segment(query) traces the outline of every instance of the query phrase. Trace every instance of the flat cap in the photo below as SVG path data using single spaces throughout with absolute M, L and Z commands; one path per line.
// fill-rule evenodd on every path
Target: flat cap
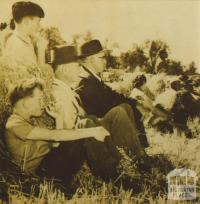
M 15 21 L 21 20 L 23 17 L 30 16 L 37 16 L 41 18 L 43 18 L 45 15 L 43 10 L 39 5 L 29 1 L 20 1 L 15 3 L 14 3 L 12 7 L 12 14 Z

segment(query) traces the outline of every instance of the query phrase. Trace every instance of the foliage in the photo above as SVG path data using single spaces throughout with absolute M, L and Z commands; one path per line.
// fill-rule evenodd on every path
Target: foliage
M 136 70 L 137 66 L 139 70 L 144 72 L 154 74 L 158 73 L 163 72 L 169 75 L 178 75 L 182 74 L 191 75 L 196 74 L 197 68 L 194 62 L 191 62 L 188 67 L 185 66 L 179 61 L 174 60 L 170 58 L 170 49 L 168 45 L 164 41 L 158 40 L 148 40 L 146 41 L 140 45 L 136 44 L 129 50 L 120 54 L 120 59 L 116 58 L 110 51 L 109 53 L 106 57 L 107 64 L 107 68 L 118 68 L 120 67 L 125 69 L 129 68 L 128 69 L 133 72 Z
M 168 75 L 179 75 L 183 74 L 183 66 L 180 61 L 176 61 L 172 60 L 171 61 L 167 61 L 164 63 L 166 63 L 164 67 L 163 65 L 163 68 Z
M 152 156 L 153 167 L 152 171 L 143 173 L 138 182 L 142 188 L 141 193 L 135 193 L 134 190 L 125 190 L 123 186 L 118 186 L 114 185 L 114 182 L 105 183 L 98 178 L 92 175 L 87 165 L 85 163 L 79 173 L 75 177 L 74 182 L 78 182 L 78 188 L 76 192 L 70 200 L 63 194 L 64 192 L 58 188 L 54 188 L 54 182 L 50 181 L 41 183 L 37 196 L 32 193 L 28 196 L 21 191 L 20 187 L 15 189 L 15 191 L 10 191 L 9 198 L 16 203 L 24 204 L 27 203 L 55 203 L 60 204 L 68 202 L 73 204 L 78 203 L 83 204 L 92 203 L 96 204 L 107 203 L 115 203 L 117 204 L 122 203 L 126 204 L 130 203 L 150 203 L 154 204 L 159 203 L 167 203 L 167 182 L 166 177 L 169 172 L 175 168 L 180 168 L 184 167 L 194 169 L 200 176 L 199 165 L 199 161 L 198 157 L 199 153 L 199 139 L 195 139 L 189 140 L 182 136 L 177 132 L 173 134 L 160 134 L 153 129 L 148 129 L 148 138 L 151 146 L 148 150 L 148 154 Z M 125 159 L 124 166 L 123 168 L 128 172 L 132 171 L 132 166 L 129 165 L 129 159 Z
M 109 51 L 105 51 L 105 55 L 106 65 L 107 70 L 108 68 L 112 68 L 115 69 L 120 67 L 120 63 L 118 59 L 118 57 L 113 56 L 111 52 L 112 51 L 107 50 Z
M 129 51 L 125 53 L 122 53 L 121 57 L 122 65 L 122 66 L 127 67 L 129 67 L 129 70 L 134 71 L 134 69 L 138 66 L 140 67 L 147 66 L 147 62 L 148 58 L 146 57 L 143 49 L 142 48 L 142 47 L 137 46 L 131 51 Z
M 72 37 L 72 43 L 75 47 L 79 48 L 82 44 L 93 39 L 92 33 L 89 31 L 88 30 L 86 34 L 74 34 Z
M 184 73 L 187 75 L 191 75 L 196 74 L 197 70 L 197 68 L 195 64 L 195 62 L 191 62 L 188 67 L 188 69 L 186 69 Z
M 45 88 L 45 104 L 48 104 L 53 98 L 51 95 L 51 88 L 53 81 L 53 72 L 51 68 L 47 65 L 42 67 L 40 69 L 34 65 L 31 65 L 27 66 L 26 64 L 18 63 L 13 63 L 8 60 L 10 59 L 5 58 L 1 58 L 0 61 L 0 68 L 1 72 L 0 81 L 0 128 L 1 134 L 3 134 L 6 121 L 8 117 L 11 112 L 11 107 L 9 103 L 9 90 L 15 85 L 28 78 L 34 78 L 32 77 L 40 78 L 44 80 Z M 42 116 L 41 121 L 48 126 L 52 126 L 54 122 L 52 120 L 50 117 L 44 116 L 44 119 Z
M 135 44 L 132 49 L 122 54 L 121 58 L 122 64 L 124 67 L 128 67 L 131 69 L 129 70 L 134 70 L 137 66 L 144 70 L 148 73 L 155 73 L 157 72 L 157 68 L 158 60 L 160 59 L 165 60 L 168 56 L 169 49 L 168 45 L 164 42 L 159 40 L 156 41 L 152 40 L 154 41 L 147 40 L 141 45 L 139 45 Z
M 174 60 L 170 58 L 170 49 L 166 42 L 159 40 L 147 40 L 140 45 L 136 44 L 129 50 L 120 54 L 120 56 L 116 56 L 112 53 L 113 49 L 105 51 L 106 67 L 115 69 L 122 68 L 126 69 L 127 67 L 130 71 L 134 71 L 137 68 L 147 73 L 155 74 L 161 72 L 167 73 L 169 75 L 176 75 L 185 74 L 189 75 L 196 74 L 197 68 L 194 62 L 191 62 L 188 67 L 185 66 L 179 61 Z M 49 51 L 55 46 L 59 45 L 66 44 L 66 42 L 61 36 L 59 30 L 55 27 L 50 27 L 45 30 L 46 36 L 49 41 L 47 52 L 47 56 L 49 55 Z M 72 37 L 72 44 L 78 48 L 84 43 L 93 39 L 94 39 L 93 34 L 89 31 L 84 34 L 74 34 Z M 108 39 L 106 41 L 105 47 L 107 50 Z
M 0 177 L 0 190 L 2 190 L 3 180 L 9 195 L 10 203 L 53 203 L 92 203 L 122 203 L 126 204 L 137 203 L 166 203 L 167 188 L 166 177 L 167 173 L 175 167 L 179 168 L 184 166 L 195 170 L 200 176 L 199 165 L 200 144 L 199 137 L 200 133 L 199 126 L 199 117 L 195 117 L 187 119 L 187 126 L 193 135 L 193 139 L 187 139 L 184 133 L 173 127 L 173 133 L 161 133 L 151 126 L 146 128 L 147 135 L 150 143 L 150 147 L 147 151 L 152 158 L 153 167 L 151 172 L 142 172 L 140 176 L 134 167 L 134 161 L 125 156 L 120 164 L 119 169 L 121 176 L 118 180 L 106 184 L 100 179 L 92 175 L 86 164 L 82 168 L 80 172 L 74 177 L 74 184 L 78 189 L 70 201 L 63 193 L 63 189 L 52 182 L 43 182 L 39 180 L 34 180 L 35 177 L 18 174 L 11 172 L 1 172 Z M 196 67 L 194 63 L 190 64 L 188 69 L 183 66 L 181 62 L 173 60 L 169 58 L 169 46 L 163 41 L 153 41 L 147 41 L 141 45 L 136 45 L 130 50 L 121 54 L 120 59 L 118 59 L 109 51 L 106 59 L 108 67 L 117 68 L 121 67 L 125 68 L 129 67 L 132 72 L 139 66 L 143 71 L 153 74 L 160 72 L 164 72 L 169 75 L 177 75 L 184 74 L 192 76 L 185 81 L 186 86 L 185 88 L 187 92 L 195 92 L 198 96 L 199 76 L 193 76 L 196 71 Z M 25 78 L 34 76 L 44 78 L 46 85 L 46 103 L 53 100 L 50 93 L 53 77 L 52 69 L 48 66 L 41 68 L 42 72 L 38 73 L 38 68 L 31 66 L 25 69 L 23 64 L 17 65 L 10 64 L 8 59 L 5 61 L 0 60 L 0 67 L 1 72 L 0 79 L 0 132 L 2 133 L 7 118 L 11 111 L 8 99 L 8 89 L 14 84 Z M 132 83 L 134 79 L 133 73 L 126 73 L 120 70 L 112 70 L 108 77 L 111 87 L 128 97 L 133 88 Z M 57 28 L 51 27 L 45 31 L 49 40 L 48 51 L 56 45 L 60 45 L 66 43 L 62 38 Z M 93 39 L 92 35 L 89 31 L 86 35 L 73 35 L 73 44 L 80 47 L 81 43 Z M 136 192 L 135 188 L 128 188 L 122 179 L 126 176 L 130 176 L 140 188 L 140 192 Z M 41 124 L 45 125 L 51 128 L 55 127 L 53 121 L 45 115 L 41 120 Z M 170 84 L 165 84 L 169 87 Z
M 48 47 L 48 49 L 52 49 L 54 47 L 58 45 L 61 45 L 66 44 L 66 41 L 62 38 L 60 33 L 58 29 L 59 28 L 53 27 L 50 27 L 46 28 L 44 32 L 45 32 L 46 38 L 47 38 L 49 42 Z
M 164 42 L 160 40 L 152 40 L 154 41 L 147 40 L 145 43 L 144 47 L 144 51 L 145 49 L 148 56 L 148 63 L 147 68 L 149 73 L 156 73 L 156 68 L 158 61 L 159 58 L 165 59 L 165 55 L 162 53 L 166 53 L 166 55 L 168 55 L 168 51 L 169 49 L 168 45 Z

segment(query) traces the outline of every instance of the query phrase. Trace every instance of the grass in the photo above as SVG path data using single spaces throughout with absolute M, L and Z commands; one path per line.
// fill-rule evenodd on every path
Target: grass
M 86 163 L 82 168 L 78 174 L 74 177 L 74 185 L 78 187 L 72 198 L 67 197 L 63 192 L 62 188 L 58 187 L 55 181 L 35 181 L 34 178 L 30 182 L 30 177 L 26 178 L 24 181 L 15 179 L 10 175 L 4 175 L 5 182 L 10 183 L 8 190 L 8 203 L 17 204 L 30 204 L 34 203 L 39 204 L 60 204 L 64 203 L 75 204 L 105 204 L 115 204 L 151 203 L 149 204 L 179 203 L 177 202 L 167 201 L 167 186 L 166 177 L 171 169 L 185 167 L 196 171 L 198 178 L 200 175 L 200 147 L 200 139 L 199 118 L 197 118 L 188 120 L 188 128 L 192 131 L 194 139 L 186 139 L 184 134 L 175 129 L 173 134 L 167 133 L 163 134 L 152 128 L 147 128 L 147 135 L 151 146 L 147 150 L 148 154 L 152 156 L 153 166 L 151 172 L 142 172 L 139 176 L 135 170 L 133 162 L 129 158 L 125 157 L 119 168 L 121 172 L 121 178 L 114 182 L 106 183 L 92 175 Z M 6 107 L 0 107 L 0 124 L 5 119 L 2 113 L 3 111 L 8 110 L 7 107 L 5 95 L 6 89 L 2 84 L 8 83 L 14 83 L 24 76 L 19 76 L 13 77 L 13 69 L 8 70 L 8 67 L 1 67 L 1 73 L 0 102 Z M 128 95 L 131 88 L 130 84 L 132 79 L 128 80 L 113 83 L 113 89 L 117 89 L 121 93 Z M 140 189 L 140 192 L 136 192 L 134 188 L 127 189 L 126 185 L 120 185 L 120 182 L 125 175 L 131 175 L 135 182 Z M 114 73 L 112 81 L 117 81 L 116 78 L 120 76 L 118 73 Z M 49 74 L 46 80 L 47 82 L 51 81 Z M 51 121 L 44 121 L 50 124 L 51 126 Z M 12 77 L 9 78 L 9 73 L 11 73 Z M 0 199 L 0 204 L 3 203 Z M 7 75 L 5 78 L 3 74 Z M 196 203 L 200 202 L 199 199 Z M 199 187 L 200 182 L 198 182 Z
M 20 185 L 9 188 L 9 203 L 18 204 L 33 204 L 31 203 L 41 204 L 45 203 L 52 204 L 61 204 L 65 203 L 74 204 L 105 204 L 109 203 L 114 204 L 123 204 L 144 203 L 157 204 L 185 203 L 183 202 L 178 202 L 167 200 L 167 184 L 166 177 L 168 172 L 176 167 L 177 168 L 186 167 L 196 171 L 199 178 L 200 174 L 200 168 L 199 170 L 200 163 L 199 159 L 200 153 L 200 138 L 190 139 L 185 138 L 184 134 L 180 135 L 176 133 L 172 134 L 162 134 L 151 128 L 147 130 L 149 141 L 151 145 L 147 150 L 148 154 L 152 156 L 154 164 L 154 166 L 150 172 L 142 173 L 142 174 L 137 181 L 141 188 L 141 192 L 137 193 L 132 189 L 127 189 L 120 185 L 115 185 L 111 182 L 106 184 L 99 179 L 93 176 L 85 163 L 81 170 L 74 178 L 74 185 L 77 185 L 78 187 L 74 195 L 70 199 L 64 195 L 63 191 L 54 187 L 54 181 L 45 181 L 40 184 L 39 189 L 39 193 L 35 197 L 34 190 L 34 184 L 32 187 L 32 193 L 26 194 L 22 193 L 22 189 L 20 189 Z M 121 167 L 122 176 L 125 174 L 132 174 L 134 178 L 134 173 L 131 162 L 129 158 L 125 158 Z M 200 201 L 196 201 L 197 204 Z M 198 193 L 199 195 L 199 188 Z

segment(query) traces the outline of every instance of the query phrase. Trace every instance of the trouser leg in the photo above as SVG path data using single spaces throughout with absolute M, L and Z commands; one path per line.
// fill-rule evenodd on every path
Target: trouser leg
M 120 155 L 118 151 L 113 142 L 111 137 L 106 137 L 104 142 L 100 142 L 93 138 L 85 140 L 85 144 L 84 144 L 86 151 L 88 164 L 91 170 L 94 175 L 99 176 L 104 180 L 108 182 L 110 178 L 116 178 L 117 176 L 116 168 L 120 160 Z M 97 120 L 93 118 L 87 121 L 87 123 L 85 127 L 95 127 L 99 125 Z
M 113 108 L 102 118 L 101 123 L 111 134 L 112 139 L 116 146 L 124 148 L 125 151 L 132 156 L 140 157 L 144 155 L 144 151 L 141 145 L 138 135 L 138 131 L 135 125 L 133 116 L 128 116 L 132 113 L 128 114 L 127 115 L 128 108 L 126 112 L 123 106 L 120 105 Z
M 63 184 L 67 186 L 71 181 L 72 176 L 79 171 L 86 157 L 85 150 L 84 152 L 83 140 L 75 140 L 77 141 L 62 142 L 59 146 L 59 147 L 52 149 L 49 153 L 43 160 L 38 170 L 39 175 L 45 176 L 48 177 L 53 177 L 59 179 L 63 182 Z
M 126 103 L 124 103 L 120 105 L 126 112 L 131 120 L 134 127 L 136 127 L 137 132 L 138 130 L 138 135 L 141 145 L 145 148 L 149 146 L 147 138 L 143 124 L 140 120 L 141 120 L 139 111 L 135 108 L 137 107 L 132 107 L 132 106 Z
M 136 133 L 138 136 L 140 134 L 138 129 L 136 123 L 134 115 L 134 113 L 131 106 L 128 104 L 124 103 L 120 105 L 119 106 L 124 109 L 129 118 Z

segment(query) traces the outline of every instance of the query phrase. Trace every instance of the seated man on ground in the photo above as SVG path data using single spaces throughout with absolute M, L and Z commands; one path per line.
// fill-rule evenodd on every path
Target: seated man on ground
M 136 128 L 138 129 L 139 137 L 141 143 L 144 148 L 149 146 L 146 135 L 144 126 L 141 120 L 142 115 L 137 108 L 138 102 L 134 99 L 128 98 L 114 91 L 108 86 L 104 83 L 102 81 L 99 76 L 104 71 L 105 67 L 105 54 L 102 46 L 99 40 L 92 40 L 87 42 L 81 46 L 80 64 L 82 68 L 86 68 L 89 73 L 85 72 L 79 79 L 79 87 L 81 87 L 77 91 L 83 104 L 83 106 L 87 114 L 93 114 L 98 117 L 102 117 L 110 109 L 123 103 L 129 104 L 132 108 L 133 113 L 134 115 Z
M 43 100 L 43 84 L 37 79 L 32 79 L 19 84 L 10 92 L 10 100 L 13 107 L 13 112 L 6 123 L 5 136 L 5 140 L 8 148 L 15 162 L 26 171 L 36 173 L 43 176 L 53 177 L 62 180 L 64 185 L 68 184 L 72 177 L 80 168 L 86 159 L 93 174 L 107 181 L 111 178 L 116 178 L 117 174 L 116 169 L 121 157 L 116 147 L 122 147 L 128 153 L 138 160 L 139 168 L 143 164 L 146 158 L 146 154 L 140 143 L 137 130 L 133 125 L 133 114 L 130 106 L 125 104 L 114 108 L 107 113 L 103 118 L 99 119 L 95 117 L 85 118 L 84 122 L 78 122 L 83 127 L 80 129 L 63 129 L 63 119 L 62 115 L 59 111 L 53 110 L 52 105 L 45 108 L 48 114 L 55 118 L 56 122 L 56 129 L 49 129 L 40 127 L 32 124 L 31 117 L 39 117 L 44 109 Z

